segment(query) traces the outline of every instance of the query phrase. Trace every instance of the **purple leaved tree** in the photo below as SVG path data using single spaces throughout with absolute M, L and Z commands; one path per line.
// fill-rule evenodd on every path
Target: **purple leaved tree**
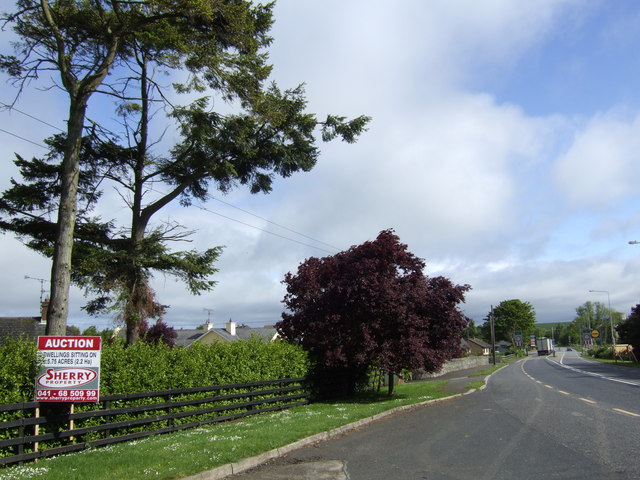
M 468 320 L 458 308 L 470 286 L 466 285 L 455 285 L 445 277 L 428 278 L 423 274 L 424 261 L 409 252 L 392 230 L 383 230 L 374 241 L 369 241 L 332 256 L 321 258 L 312 257 L 303 262 L 295 275 L 290 272 L 284 277 L 287 293 L 283 301 L 287 308 L 276 327 L 281 335 L 288 340 L 299 344 L 310 353 L 315 366 L 315 383 L 321 396 L 350 395 L 366 382 L 370 367 L 376 367 L 391 374 L 421 368 L 436 372 L 445 361 L 459 353 L 461 335 L 468 326 Z

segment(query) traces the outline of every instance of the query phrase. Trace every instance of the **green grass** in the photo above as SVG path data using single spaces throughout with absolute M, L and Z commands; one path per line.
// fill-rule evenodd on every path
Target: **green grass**
M 588 358 L 602 363 L 613 364 L 621 366 L 636 368 L 640 368 L 640 363 L 638 362 L 629 361 L 625 360 L 618 360 L 598 358 L 590 357 L 590 356 L 586 358 Z
M 520 359 L 525 357 L 512 357 L 514 358 L 504 359 L 504 358 L 500 361 L 503 362 L 496 365 L 492 365 L 480 371 L 470 374 L 469 377 L 473 377 L 486 376 L 491 374 L 503 367 L 514 361 L 520 360 Z M 471 387 L 474 388 L 476 387 Z
M 475 381 L 469 382 L 466 386 L 467 389 L 478 389 L 484 386 L 485 385 L 485 381 L 483 380 L 477 380 Z
M 397 385 L 394 395 L 390 397 L 385 393 L 361 395 L 348 400 L 323 403 L 316 403 L 271 414 L 258 415 L 239 421 L 193 429 L 178 433 L 150 437 L 142 440 L 119 444 L 43 460 L 29 465 L 0 469 L 0 477 L 4 480 L 18 480 L 40 478 L 48 480 L 78 480 L 90 478 L 94 480 L 119 479 L 135 480 L 152 478 L 169 480 L 178 479 L 262 453 L 291 443 L 314 434 L 326 431 L 382 412 L 399 406 L 408 405 L 451 395 L 444 390 L 447 381 L 428 381 Z

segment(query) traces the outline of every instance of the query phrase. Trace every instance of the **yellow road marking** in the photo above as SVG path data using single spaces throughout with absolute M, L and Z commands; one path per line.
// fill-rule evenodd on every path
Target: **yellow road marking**
M 579 397 L 579 399 L 585 402 L 592 404 L 596 404 L 596 402 L 592 400 L 581 397 Z
M 570 395 L 570 393 L 565 391 L 559 390 L 558 391 L 558 392 L 563 394 L 566 395 Z
M 547 388 L 551 389 L 555 388 L 552 386 L 547 384 L 543 385 Z
M 640 414 L 635 413 L 624 410 L 623 409 L 613 408 L 613 410 L 618 412 L 636 417 L 640 417 Z

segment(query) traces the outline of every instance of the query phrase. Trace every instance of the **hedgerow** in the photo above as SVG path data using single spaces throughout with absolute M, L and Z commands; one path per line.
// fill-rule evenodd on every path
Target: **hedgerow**
M 247 341 L 239 341 L 231 343 L 195 344 L 188 348 L 172 348 L 163 343 L 153 344 L 142 342 L 129 346 L 118 340 L 111 344 L 103 344 L 101 356 L 101 370 L 100 393 L 104 395 L 183 389 L 289 378 L 306 377 L 309 369 L 308 355 L 300 348 L 285 342 L 265 343 L 262 339 L 253 338 Z M 33 400 L 35 376 L 38 370 L 35 341 L 23 339 L 10 341 L 0 347 L 0 404 L 7 404 Z M 163 396 L 111 402 L 111 408 L 158 404 L 163 402 Z M 158 421 L 146 426 L 120 428 L 111 431 L 111 435 L 120 435 L 166 427 L 168 421 Z M 142 414 L 119 414 L 111 417 L 111 421 L 119 422 L 167 413 L 164 409 Z M 207 406 L 212 407 L 226 405 L 232 402 L 216 401 L 199 406 L 185 406 L 172 409 L 172 413 L 186 412 Z M 104 421 L 99 417 L 77 421 L 75 428 L 80 428 L 98 425 Z M 77 404 L 75 412 L 98 409 L 98 404 Z M 41 450 L 55 447 L 64 444 L 59 441 L 47 441 L 40 444 Z M 20 413 L 0 413 L 0 422 L 18 418 Z M 11 438 L 18 433 L 14 429 L 0 431 L 0 439 Z M 99 431 L 85 434 L 82 441 L 94 440 L 102 435 Z M 55 431 L 63 426 L 46 425 L 41 429 L 41 433 Z M 175 400 L 189 400 L 197 398 L 199 394 L 182 394 Z M 194 417 L 186 416 L 174 421 L 175 425 L 192 421 Z M 13 454 L 10 449 L 0 449 L 0 457 Z M 51 408 L 68 409 L 68 405 L 52 404 Z M 227 389 L 222 393 L 239 393 L 231 389 Z
M 307 354 L 299 347 L 283 342 L 266 343 L 257 337 L 246 341 L 205 345 L 196 343 L 187 348 L 171 348 L 162 343 L 154 344 L 140 342 L 128 347 L 121 340 L 110 344 L 103 344 L 101 356 L 101 373 L 100 392 L 104 395 L 129 393 L 250 382 L 254 381 L 307 376 L 309 365 Z M 0 347 L 0 404 L 15 403 L 33 400 L 35 375 L 37 370 L 35 342 L 23 339 L 9 341 Z
M 35 341 L 24 339 L 7 339 L 5 343 L 0 345 L 0 404 L 9 404 L 33 400 L 35 377 L 38 371 L 37 358 L 37 350 Z

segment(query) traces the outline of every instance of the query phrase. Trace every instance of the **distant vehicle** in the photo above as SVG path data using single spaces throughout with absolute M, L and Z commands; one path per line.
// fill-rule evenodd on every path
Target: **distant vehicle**
M 572 351 L 572 348 L 571 347 L 567 347 L 566 350 L 567 351 Z
M 553 343 L 552 339 L 542 337 L 537 340 L 537 350 L 538 356 L 549 355 L 553 353 L 554 351 Z

